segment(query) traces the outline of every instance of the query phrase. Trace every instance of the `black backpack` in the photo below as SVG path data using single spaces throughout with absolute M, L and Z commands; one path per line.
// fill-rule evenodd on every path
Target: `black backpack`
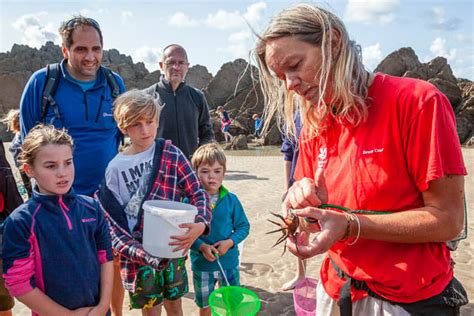
M 54 98 L 59 83 L 60 77 L 60 67 L 58 62 L 54 64 L 48 64 L 46 68 L 46 74 L 45 83 L 42 95 L 41 106 L 41 117 L 40 122 L 45 123 L 45 119 L 47 114 L 50 106 L 52 108 L 55 114 L 55 118 L 62 120 L 61 116 L 59 112 L 58 106 Z M 115 77 L 110 69 L 106 67 L 102 66 L 100 67 L 102 68 L 106 77 L 107 83 L 111 90 L 112 98 L 115 99 L 120 93 L 120 88 Z

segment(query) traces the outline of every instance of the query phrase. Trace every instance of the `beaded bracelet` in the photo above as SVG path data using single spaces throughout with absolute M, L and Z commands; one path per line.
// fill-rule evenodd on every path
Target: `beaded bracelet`
M 351 233 L 351 223 L 353 220 L 350 213 L 344 213 L 347 223 L 347 225 L 345 233 L 341 239 L 339 240 L 342 241 L 346 241 L 349 237 Z

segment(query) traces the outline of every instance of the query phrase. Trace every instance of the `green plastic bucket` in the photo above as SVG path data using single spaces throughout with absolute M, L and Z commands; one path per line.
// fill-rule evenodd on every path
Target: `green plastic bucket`
M 224 315 L 233 316 L 240 316 L 244 315 L 247 316 L 256 315 L 259 310 L 261 305 L 260 300 L 255 293 L 245 288 L 236 286 L 225 286 L 217 289 L 212 292 L 209 298 L 209 304 L 213 315 L 216 316 Z

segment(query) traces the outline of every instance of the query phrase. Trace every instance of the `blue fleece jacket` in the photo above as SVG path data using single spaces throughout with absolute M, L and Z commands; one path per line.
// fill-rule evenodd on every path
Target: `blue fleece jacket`
M 242 206 L 236 195 L 228 191 L 225 187 L 221 186 L 219 194 L 219 198 L 212 212 L 211 229 L 210 234 L 206 236 L 202 236 L 195 241 L 191 248 L 190 254 L 192 267 L 192 271 L 220 271 L 219 267 L 216 261 L 210 262 L 206 259 L 199 250 L 200 246 L 204 243 L 211 245 L 218 241 L 230 239 L 234 242 L 234 246 L 229 249 L 226 254 L 219 258 L 219 260 L 224 269 L 231 269 L 238 266 L 238 249 L 237 245 L 247 237 L 249 233 L 250 225 Z
M 79 84 L 75 82 L 66 69 L 66 59 L 60 63 L 60 74 L 59 83 L 54 97 L 63 120 L 55 119 L 55 115 L 51 105 L 45 119 L 45 123 L 51 123 L 58 128 L 65 127 L 74 140 L 74 163 L 76 176 L 73 186 L 78 194 L 92 195 L 96 190 L 105 173 L 106 168 L 110 160 L 117 154 L 120 138 L 120 134 L 113 116 L 112 106 L 113 98 L 102 68 L 98 72 L 95 84 L 92 88 L 84 92 Z M 20 105 L 21 140 L 25 137 L 29 130 L 41 121 L 41 101 L 46 75 L 46 67 L 34 73 L 29 80 L 22 94 Z M 122 93 L 125 89 L 122 79 L 115 73 L 114 75 Z
M 33 190 L 33 197 L 28 201 L 17 208 L 6 220 L 4 228 L 3 243 L 3 266 L 5 285 L 12 296 L 23 296 L 35 288 L 39 289 L 56 302 L 70 309 L 97 305 L 100 300 L 100 265 L 112 260 L 111 241 L 108 226 L 100 209 L 98 202 L 89 197 L 76 195 L 72 189 L 69 193 L 61 196 L 53 195 L 45 195 Z

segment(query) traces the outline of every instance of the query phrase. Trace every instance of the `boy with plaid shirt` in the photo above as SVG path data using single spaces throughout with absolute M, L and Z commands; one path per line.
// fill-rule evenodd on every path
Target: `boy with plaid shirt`
M 192 265 L 195 300 L 200 309 L 200 316 L 211 316 L 208 300 L 218 281 L 220 286 L 231 285 L 238 286 L 240 285 L 238 244 L 242 242 L 249 234 L 250 225 L 241 204 L 236 195 L 228 191 L 222 184 L 226 169 L 226 159 L 224 151 L 218 144 L 211 143 L 199 147 L 193 155 L 192 163 L 204 188 L 210 197 L 210 203 L 213 215 L 211 225 L 211 233 L 207 236 L 202 236 L 195 241 L 190 252 Z M 217 262 L 218 257 L 225 274 L 224 276 L 221 271 Z
M 142 309 L 142 315 L 159 315 L 163 301 L 168 315 L 182 315 L 181 297 L 188 292 L 188 284 L 184 258 L 168 259 L 157 258 L 149 254 L 143 249 L 142 238 L 144 213 L 142 207 L 144 200 L 162 200 L 181 201 L 184 196 L 199 210 L 194 223 L 179 225 L 189 231 L 184 235 L 173 239 L 177 240 L 169 244 L 176 246 L 175 251 L 182 250 L 186 253 L 196 238 L 209 231 L 210 213 L 206 194 L 202 188 L 189 162 L 182 152 L 169 141 L 161 139 L 155 140 L 161 108 L 157 97 L 137 90 L 131 90 L 118 97 L 115 102 L 114 116 L 121 131 L 130 137 L 132 144 L 123 152 L 118 154 L 109 164 L 106 171 L 105 182 L 99 192 L 99 198 L 105 210 L 111 229 L 113 249 L 120 254 L 122 283 L 130 295 L 130 307 Z

